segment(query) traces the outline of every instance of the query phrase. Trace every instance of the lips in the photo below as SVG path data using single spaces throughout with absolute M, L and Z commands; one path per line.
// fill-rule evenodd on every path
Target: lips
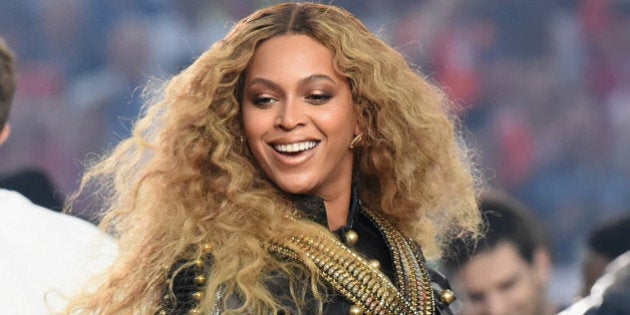
M 319 141 L 301 141 L 303 142 L 298 142 L 283 144 L 273 144 L 272 146 L 274 150 L 280 153 L 287 154 L 296 154 L 313 149 L 319 144 Z

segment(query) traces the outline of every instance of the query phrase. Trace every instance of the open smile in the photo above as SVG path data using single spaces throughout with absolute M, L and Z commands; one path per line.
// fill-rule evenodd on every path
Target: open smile
M 287 154 L 296 155 L 301 153 L 307 151 L 314 149 L 319 143 L 319 141 L 304 141 L 300 142 L 291 143 L 283 144 L 273 144 L 271 145 L 276 152 L 283 154 Z

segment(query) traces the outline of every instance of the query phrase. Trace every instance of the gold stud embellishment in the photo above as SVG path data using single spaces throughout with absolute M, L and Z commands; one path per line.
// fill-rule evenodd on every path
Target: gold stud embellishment
M 199 275 L 195 277 L 194 280 L 197 285 L 203 285 L 206 281 L 206 277 L 203 275 Z
M 445 303 L 448 305 L 450 305 L 456 298 L 454 292 L 448 289 L 444 290 L 443 289 L 440 293 L 440 299 Z
M 358 234 L 354 231 L 352 230 L 348 230 L 345 235 L 346 237 L 346 243 L 351 246 L 354 246 L 357 242 L 359 238 Z
M 198 302 L 201 301 L 203 293 L 199 291 L 192 293 L 192 298 L 196 301 Z
M 198 268 L 203 268 L 205 264 L 203 260 L 201 259 L 197 259 L 194 261 L 194 265 Z
M 211 252 L 213 248 L 212 244 L 208 243 L 204 243 L 201 245 L 201 249 L 203 253 L 207 253 L 206 254 Z
M 372 267 L 374 269 L 379 269 L 381 264 L 379 263 L 381 262 L 375 259 L 374 260 L 370 260 L 369 263 L 370 267 Z
M 354 305 L 350 307 L 348 315 L 362 315 L 364 312 L 363 308 L 361 306 L 357 305 Z

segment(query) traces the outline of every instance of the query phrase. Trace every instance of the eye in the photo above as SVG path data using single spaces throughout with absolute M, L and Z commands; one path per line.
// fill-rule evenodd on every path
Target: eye
M 472 301 L 470 302 L 476 303 L 481 302 L 484 298 L 484 294 L 482 293 L 472 292 L 474 293 L 469 293 L 469 299 Z
M 253 98 L 252 102 L 255 106 L 262 107 L 268 106 L 272 104 L 277 100 L 270 96 L 260 95 L 262 96 L 257 96 Z
M 319 93 L 313 93 L 307 96 L 306 100 L 313 104 L 317 105 L 327 103 L 325 102 L 329 101 L 332 97 L 333 96 L 327 93 L 323 93 L 317 92 Z
M 520 278 L 518 275 L 516 275 L 512 277 L 501 283 L 500 284 L 499 289 L 503 291 L 508 291 L 515 287 Z

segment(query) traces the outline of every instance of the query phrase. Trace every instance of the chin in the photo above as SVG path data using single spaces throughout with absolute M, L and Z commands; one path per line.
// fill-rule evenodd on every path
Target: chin
M 285 182 L 276 183 L 277 186 L 283 191 L 287 193 L 293 194 L 312 195 L 313 195 L 314 190 L 313 186 L 306 183 L 297 183 L 295 182 L 289 183 Z

